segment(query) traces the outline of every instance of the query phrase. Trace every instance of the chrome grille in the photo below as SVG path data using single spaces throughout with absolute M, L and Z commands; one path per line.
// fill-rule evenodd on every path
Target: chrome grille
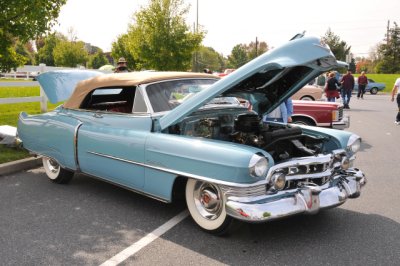
M 338 120 L 340 121 L 343 117 L 343 106 L 340 106 L 338 109 L 338 117 L 339 115 Z
M 219 185 L 226 197 L 234 196 L 232 197 L 250 198 L 259 197 L 271 193 L 279 192 L 271 188 L 270 180 L 275 173 L 284 173 L 286 177 L 286 183 L 283 191 L 288 190 L 295 189 L 311 183 L 318 186 L 322 186 L 330 181 L 334 173 L 336 165 L 345 154 L 343 150 L 336 150 L 331 154 L 321 154 L 317 156 L 304 157 L 291 160 L 275 165 L 270 168 L 266 178 L 266 183 L 261 183 L 251 186 L 237 186 Z
M 321 186 L 327 183 L 331 178 L 330 176 L 323 176 L 325 177 L 312 178 L 308 178 L 291 180 L 287 180 L 285 186 L 284 190 L 293 189 L 300 187 L 301 187 L 306 184 L 310 184 L 311 183 L 316 185 Z
M 263 185 L 259 185 L 250 187 L 234 187 L 222 185 L 220 187 L 224 194 L 227 196 L 246 197 L 254 197 L 261 196 L 266 194 L 266 186 L 264 183 Z

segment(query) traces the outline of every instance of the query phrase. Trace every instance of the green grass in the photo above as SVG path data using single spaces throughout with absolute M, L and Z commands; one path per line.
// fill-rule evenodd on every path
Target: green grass
M 21 159 L 26 158 L 30 156 L 28 152 L 29 151 L 24 150 L 24 149 L 16 147 L 7 147 L 3 145 L 0 145 L 0 164 L 4 163 Z
M 37 114 L 41 113 L 40 106 L 40 102 L 33 102 L 31 103 L 0 104 L 0 125 L 4 125 L 17 126 L 18 118 L 21 111 L 25 111 L 29 114 Z M 35 87 L 0 87 L 0 98 L 28 97 L 40 95 L 40 90 L 39 86 Z M 3 163 L 24 158 L 29 157 L 29 153 L 22 149 L 6 147 L 4 145 L 0 145 L 0 163 Z M 47 103 L 48 110 L 52 110 L 61 103 L 53 104 Z
M 14 82 L 23 82 L 32 81 L 32 78 L 27 79 L 25 78 L 16 78 L 18 79 L 12 78 L 6 78 L 2 77 L 1 79 L 0 77 L 0 82 L 3 81 L 12 82 L 16 81 Z
M 29 114 L 37 114 L 41 113 L 40 106 L 40 102 L 32 102 L 30 103 L 26 103 L 4 104 L 0 104 L 0 125 L 4 125 L 17 126 L 18 117 L 21 111 L 25 111 Z M 0 98 L 26 97 L 36 96 L 40 96 L 40 90 L 39 86 L 35 87 L 0 87 Z M 60 103 L 55 104 L 47 103 L 48 110 L 51 110 L 58 106 Z

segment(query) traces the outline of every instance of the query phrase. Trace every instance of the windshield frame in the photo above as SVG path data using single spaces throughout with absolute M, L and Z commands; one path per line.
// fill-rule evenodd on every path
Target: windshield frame
M 182 99 L 177 99 L 175 103 L 170 102 L 170 97 L 174 91 L 169 90 L 168 92 L 165 86 L 171 86 L 167 89 L 174 89 L 174 87 L 170 85 L 175 82 L 182 83 L 187 83 L 183 85 L 191 85 L 190 81 L 194 81 L 192 86 L 199 85 L 203 86 L 206 85 L 208 86 L 201 89 L 203 90 L 205 89 L 219 80 L 216 76 L 216 78 L 209 77 L 211 78 L 196 78 L 174 79 L 166 80 L 157 82 L 140 85 L 140 89 L 142 90 L 145 102 L 148 106 L 148 111 L 151 113 L 156 114 L 168 112 L 179 106 L 182 102 L 178 101 Z M 160 95 L 161 90 L 163 90 L 164 95 Z M 169 93 L 169 95 L 165 95 L 165 92 Z M 164 108 L 160 107 L 162 103 Z M 168 102 L 166 101 L 167 99 L 168 96 Z M 157 96 L 162 96 L 158 98 Z M 192 94 L 199 93 L 197 92 Z M 172 105 L 175 104 L 175 106 Z

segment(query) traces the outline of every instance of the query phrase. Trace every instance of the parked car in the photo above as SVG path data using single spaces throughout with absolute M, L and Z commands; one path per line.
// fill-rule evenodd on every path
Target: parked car
M 325 127 L 339 129 L 344 129 L 349 127 L 350 123 L 350 117 L 345 115 L 344 116 L 343 107 L 342 103 L 331 102 L 313 101 L 315 102 L 297 100 L 293 100 L 293 107 L 294 111 L 292 117 L 293 123 L 305 125 Z
M 375 80 L 369 79 L 368 80 L 368 84 L 366 88 L 365 92 L 369 92 L 374 95 L 378 93 L 378 91 L 382 91 L 385 89 L 386 85 L 384 83 L 380 83 L 373 81 Z M 355 78 L 355 86 L 353 92 L 356 93 L 358 92 L 358 87 L 357 78 Z
M 218 74 L 219 77 L 223 77 L 228 75 L 237 69 L 225 69 L 224 72 Z
M 30 115 L 21 113 L 18 123 L 18 135 L 24 147 L 33 153 L 42 156 L 44 169 L 49 179 L 56 183 L 68 183 L 77 171 L 101 179 L 165 202 L 170 202 L 180 195 L 184 197 L 191 217 L 205 231 L 217 234 L 226 233 L 236 221 L 263 222 L 299 214 L 314 214 L 320 210 L 339 206 L 348 199 L 358 197 L 366 180 L 362 171 L 353 167 L 356 154 L 360 148 L 361 138 L 350 132 L 332 129 L 275 123 L 262 123 L 262 114 L 272 111 L 281 103 L 319 74 L 342 65 L 334 57 L 329 48 L 318 37 L 293 38 L 286 44 L 260 56 L 222 79 L 203 73 L 161 72 L 140 72 L 109 74 L 100 74 L 87 71 L 49 72 L 38 75 L 38 80 L 51 102 L 67 101 L 49 113 Z M 251 102 L 253 111 L 234 102 L 215 99 L 222 97 L 242 98 Z
M 320 100 L 325 100 L 324 90 L 323 87 L 315 85 L 306 85 L 295 93 L 292 97 L 292 99 L 297 100 L 313 101 Z

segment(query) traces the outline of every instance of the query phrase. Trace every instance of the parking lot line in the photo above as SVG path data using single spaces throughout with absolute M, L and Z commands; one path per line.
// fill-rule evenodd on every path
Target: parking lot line
M 188 212 L 189 211 L 185 210 L 174 217 L 150 233 L 122 251 L 100 265 L 101 266 L 108 266 L 117 265 L 132 256 L 146 246 L 158 238 L 179 223 L 188 216 Z

